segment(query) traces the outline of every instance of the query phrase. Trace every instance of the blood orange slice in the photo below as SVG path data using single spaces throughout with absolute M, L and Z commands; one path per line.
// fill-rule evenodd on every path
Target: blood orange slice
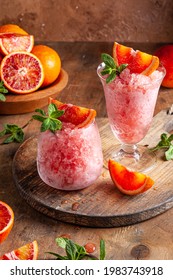
M 25 35 L 14 33 L 0 33 L 0 50 L 3 55 L 7 55 L 12 52 L 20 51 L 24 51 L 31 52 L 32 49 L 34 44 L 34 36 L 32 35 Z
M 108 165 L 109 171 L 112 179 L 116 187 L 123 193 L 129 195 L 133 195 L 141 193 L 145 191 L 146 191 L 153 186 L 154 182 L 150 177 L 142 173 L 131 171 L 129 170 L 124 166 L 119 163 L 114 161 L 110 159 Z
M 44 73 L 42 65 L 39 59 L 34 55 L 30 53 L 26 52 L 14 52 L 4 57 L 1 63 L 1 71 L 0 73 L 1 79 L 4 83 L 5 87 L 8 88 L 11 92 L 19 94 L 25 94 L 33 92 L 37 90 L 41 85 L 43 81 L 44 77 Z
M 128 64 L 128 69 L 129 69 L 131 73 L 136 73 L 140 74 L 149 75 L 157 69 L 159 65 L 159 58 L 150 54 L 136 50 L 136 52 L 133 48 L 127 47 L 116 42 L 114 42 L 113 49 L 113 57 L 117 65 L 120 65 L 125 63 Z
M 33 241 L 33 242 L 27 244 L 17 249 L 12 251 L 9 253 L 7 253 L 0 257 L 0 260 L 36 260 L 38 257 L 38 245 L 37 241 Z
M 63 122 L 70 123 L 74 124 L 76 127 L 81 128 L 87 126 L 91 123 L 92 123 L 96 115 L 96 111 L 94 109 L 90 109 L 83 107 L 78 106 L 70 104 L 65 104 L 57 100 L 55 100 L 51 98 L 49 98 L 49 103 L 52 103 L 56 105 L 59 110 L 64 110 L 65 112 L 59 119 Z
M 9 205 L 8 205 L 4 202 L 0 201 L 0 243 L 1 243 L 6 239 L 10 232 L 13 226 L 14 222 L 14 215 L 13 211 Z

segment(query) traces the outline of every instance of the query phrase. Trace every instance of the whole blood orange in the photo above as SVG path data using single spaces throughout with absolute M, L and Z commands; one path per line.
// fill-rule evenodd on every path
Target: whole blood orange
M 30 53 L 26 52 L 14 52 L 4 57 L 1 63 L 1 68 L 0 73 L 1 79 L 4 83 L 5 87 L 10 91 L 17 94 L 25 94 L 30 93 L 35 91 L 42 85 L 44 77 L 44 73 L 42 65 L 39 59 L 34 55 Z
M 33 242 L 27 244 L 17 249 L 12 251 L 9 253 L 7 253 L 0 257 L 0 260 L 36 260 L 38 257 L 38 246 L 37 241 L 33 241 Z
M 13 226 L 14 222 L 14 215 L 13 211 L 9 205 L 8 205 L 4 202 L 0 201 L 0 243 L 1 243 L 6 239 L 10 232 Z
M 28 34 L 26 31 L 17 25 L 13 24 L 8 24 L 0 26 L 0 33 L 13 33 L 24 34 L 24 35 Z
M 19 51 L 24 51 L 31 52 L 32 49 L 34 44 L 34 36 L 32 35 L 23 35 L 15 33 L 0 33 L 0 50 L 3 55 L 7 55 L 12 52 Z
M 155 55 L 157 55 L 159 58 L 161 63 L 165 68 L 166 70 L 166 74 L 163 80 L 162 85 L 163 86 L 169 88 L 173 88 L 173 54 L 173 45 L 165 45 L 156 50 Z
M 110 159 L 108 165 L 109 171 L 112 179 L 116 187 L 123 193 L 129 195 L 133 195 L 141 193 L 145 191 L 146 191 L 153 186 L 154 182 L 150 177 L 142 173 L 128 170 L 127 168 L 119 163 L 114 161 Z
M 57 79 L 61 69 L 61 60 L 59 54 L 53 49 L 45 45 L 37 45 L 33 47 L 32 52 L 33 54 L 39 58 L 43 66 L 44 72 L 44 80 L 42 86 L 43 87 L 45 87 L 49 85 L 55 81 Z
M 51 98 L 49 98 L 49 104 L 52 103 L 56 105 L 59 110 L 63 110 L 65 111 L 63 115 L 58 119 L 62 121 L 63 122 L 67 122 L 72 124 L 79 128 L 81 128 L 85 126 L 87 126 L 91 123 L 92 123 L 96 115 L 96 111 L 94 109 L 90 109 L 83 107 L 78 106 L 70 104 L 65 104 L 57 100 L 55 100 Z
M 113 49 L 113 57 L 117 65 L 126 64 L 128 64 L 127 68 L 129 69 L 131 73 L 135 73 L 140 74 L 149 75 L 157 69 L 159 65 L 159 58 L 150 54 L 145 53 L 138 50 L 135 51 L 132 47 L 127 47 L 116 42 L 114 42 Z

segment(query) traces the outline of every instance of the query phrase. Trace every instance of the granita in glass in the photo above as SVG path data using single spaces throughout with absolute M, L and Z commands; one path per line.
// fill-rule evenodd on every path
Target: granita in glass
M 64 190 L 77 190 L 85 188 L 91 185 L 100 175 L 102 171 L 103 159 L 101 141 L 98 128 L 95 119 L 93 122 L 88 125 L 81 128 L 76 127 L 74 124 L 62 122 L 62 129 L 55 132 L 47 131 L 41 133 L 38 140 L 37 168 L 40 178 L 48 185 L 57 189 Z
M 113 150 L 107 152 L 105 162 L 110 158 L 111 158 L 132 169 L 143 171 L 151 168 L 156 160 L 152 153 L 146 151 L 146 148 L 135 145 L 144 138 L 150 127 L 152 120 L 160 86 L 165 75 L 165 71 L 164 67 L 159 67 L 149 75 L 145 75 L 141 73 L 132 73 L 127 66 L 114 80 L 109 83 L 106 82 L 108 75 L 102 75 L 101 73 L 105 68 L 105 64 L 103 63 L 98 66 L 97 73 L 102 83 L 106 101 L 106 107 L 110 126 L 114 135 L 118 139 L 122 146 L 118 146 Z

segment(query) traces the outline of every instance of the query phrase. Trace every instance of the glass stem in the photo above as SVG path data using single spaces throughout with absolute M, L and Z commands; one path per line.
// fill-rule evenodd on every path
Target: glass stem
M 123 157 L 123 155 L 127 157 L 136 158 L 134 159 L 138 161 L 140 157 L 140 154 L 138 150 L 137 145 L 133 144 L 122 144 L 121 147 L 120 153 L 121 153 Z

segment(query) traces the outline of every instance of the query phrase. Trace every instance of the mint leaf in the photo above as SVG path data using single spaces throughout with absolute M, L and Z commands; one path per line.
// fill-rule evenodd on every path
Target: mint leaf
M 103 53 L 102 55 L 101 53 L 101 58 L 105 65 L 105 66 L 101 72 L 101 74 L 102 76 L 107 75 L 109 76 L 106 78 L 106 82 L 107 84 L 112 82 L 116 77 L 117 75 L 121 75 L 119 74 L 129 65 L 127 64 L 122 64 L 118 66 L 118 64 L 117 66 L 114 60 L 109 54 Z
M 166 160 L 172 160 L 173 158 L 173 145 L 171 144 L 169 148 L 165 153 Z
M 104 240 L 101 239 L 100 242 L 100 260 L 104 260 L 105 258 L 106 253 L 105 248 L 105 244 Z
M 4 86 L 4 82 L 2 81 L 0 81 L 0 101 L 5 101 L 6 99 L 7 98 L 3 95 L 9 92 L 8 91 Z

